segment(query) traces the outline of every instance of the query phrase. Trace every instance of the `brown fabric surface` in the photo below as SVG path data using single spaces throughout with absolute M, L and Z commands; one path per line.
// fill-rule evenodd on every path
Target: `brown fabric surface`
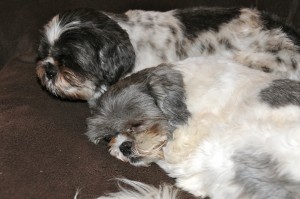
M 0 17 L 2 22 L 0 26 L 0 68 L 4 66 L 0 73 L 0 199 L 26 198 L 73 198 L 77 188 L 81 189 L 83 198 L 92 198 L 113 191 L 117 191 L 116 182 L 110 179 L 122 176 L 132 180 L 136 180 L 155 185 L 165 182 L 174 183 L 161 169 L 154 165 L 147 168 L 137 168 L 113 158 L 108 154 L 106 146 L 102 145 L 97 146 L 90 143 L 83 134 L 86 129 L 85 121 L 89 114 L 87 104 L 83 102 L 77 102 L 63 101 L 49 95 L 46 91 L 42 90 L 36 79 L 34 62 L 36 46 L 39 38 L 39 29 L 54 15 L 60 11 L 73 8 L 84 7 L 90 7 L 113 12 L 120 12 L 130 9 L 163 10 L 201 5 L 218 6 L 252 6 L 258 3 L 259 8 L 264 9 L 271 6 L 271 10 L 277 11 L 279 15 L 286 17 L 288 13 L 290 2 L 278 5 L 269 0 L 262 3 L 256 0 L 231 1 L 188 0 L 184 1 L 162 0 L 128 0 L 124 1 L 114 0 L 109 1 L 99 0 L 81 1 L 62 0 L 58 1 L 40 0 L 21 1 L 17 0 L 1 0 L 0 5 Z M 183 198 L 194 198 L 184 193 Z M 299 14 L 294 21 L 298 22 Z

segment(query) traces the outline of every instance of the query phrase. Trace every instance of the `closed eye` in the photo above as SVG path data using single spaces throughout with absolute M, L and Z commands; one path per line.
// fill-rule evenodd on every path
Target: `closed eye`
M 105 136 L 102 140 L 107 143 L 109 143 L 113 137 L 114 136 Z
M 142 122 L 133 122 L 135 123 L 131 123 L 129 128 L 128 128 L 126 132 L 129 133 L 135 133 L 142 124 Z
M 116 133 L 110 134 L 105 135 L 102 139 L 104 142 L 109 143 L 113 138 L 119 134 L 119 132 L 114 132 Z

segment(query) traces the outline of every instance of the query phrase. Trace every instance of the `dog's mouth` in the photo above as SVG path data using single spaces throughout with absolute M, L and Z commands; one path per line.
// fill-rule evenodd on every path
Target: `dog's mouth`
M 151 163 L 155 161 L 146 157 L 139 156 L 133 155 L 130 156 L 125 156 L 125 159 L 121 160 L 124 162 L 127 162 L 134 166 L 139 167 L 141 166 L 146 167 L 150 166 Z
M 134 166 L 150 166 L 148 165 L 152 162 L 147 161 L 147 158 L 145 157 L 139 156 L 133 153 L 132 153 L 129 155 L 124 154 L 120 151 L 114 147 L 111 147 L 109 150 L 110 154 L 120 160 L 124 162 L 127 162 Z

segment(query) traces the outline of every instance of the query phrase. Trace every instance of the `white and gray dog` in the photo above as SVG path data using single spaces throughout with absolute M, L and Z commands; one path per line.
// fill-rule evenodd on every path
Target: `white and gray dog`
M 176 185 L 184 190 L 201 197 L 209 196 L 213 199 L 296 199 L 300 198 L 300 82 L 288 79 L 281 79 L 276 75 L 272 75 L 256 70 L 250 69 L 230 59 L 218 57 L 205 58 L 191 58 L 183 61 L 170 64 L 162 64 L 156 67 L 145 69 L 121 80 L 115 84 L 97 100 L 97 106 L 92 117 L 88 119 L 88 130 L 86 134 L 92 142 L 96 143 L 103 138 L 109 140 L 109 150 L 112 155 L 135 166 L 146 166 L 153 162 L 157 164 L 167 172 L 169 176 L 176 178 Z M 107 197 L 109 198 L 134 198 L 134 193 L 124 191 Z M 155 198 L 149 193 L 147 198 Z M 170 198 L 161 196 L 157 198 Z
M 248 67 L 257 69 L 269 73 L 281 73 L 293 79 L 299 79 L 300 75 L 299 71 L 300 55 L 299 51 L 300 43 L 300 34 L 283 23 L 277 18 L 254 9 L 244 8 L 212 8 L 198 7 L 200 8 L 180 9 L 163 12 L 135 10 L 128 11 L 124 14 L 114 14 L 88 9 L 83 9 L 67 11 L 57 15 L 45 26 L 38 50 L 37 75 L 42 85 L 55 95 L 64 98 L 88 100 L 92 105 L 95 98 L 99 97 L 107 88 L 123 77 L 139 70 L 165 62 L 182 60 L 189 57 L 216 55 L 222 55 L 231 58 Z

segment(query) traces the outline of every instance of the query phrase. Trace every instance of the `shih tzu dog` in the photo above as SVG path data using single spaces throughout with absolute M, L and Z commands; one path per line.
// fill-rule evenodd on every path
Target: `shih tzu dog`
M 47 88 L 51 93 L 62 98 L 87 100 L 92 106 L 96 99 L 110 86 L 123 77 L 139 70 L 165 62 L 182 60 L 189 57 L 220 55 L 229 57 L 246 66 L 269 73 L 283 74 L 286 78 L 299 79 L 300 48 L 300 34 L 283 23 L 277 18 L 254 9 L 244 8 L 212 8 L 198 7 L 200 8 L 178 9 L 164 12 L 132 10 L 122 14 L 113 14 L 90 9 L 82 9 L 67 11 L 57 15 L 45 26 L 38 50 L 38 59 L 36 72 L 41 84 Z
M 276 75 L 272 75 L 256 70 L 250 69 L 230 59 L 217 57 L 208 58 L 191 58 L 184 61 L 167 64 L 162 64 L 156 67 L 145 69 L 121 80 L 115 84 L 97 100 L 93 116 L 88 119 L 88 130 L 86 134 L 92 142 L 98 143 L 100 139 L 109 140 L 109 152 L 117 158 L 136 166 L 146 166 L 154 162 L 166 171 L 168 175 L 176 179 L 176 185 L 186 191 L 200 197 L 208 196 L 214 199 L 272 199 L 296 199 L 300 197 L 300 83 L 294 80 L 286 79 L 281 79 Z

